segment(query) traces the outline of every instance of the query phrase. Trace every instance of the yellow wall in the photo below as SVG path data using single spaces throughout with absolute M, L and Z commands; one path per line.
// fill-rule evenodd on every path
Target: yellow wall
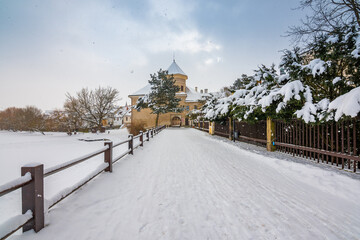
M 182 121 L 182 125 L 185 125 L 185 121 L 186 115 L 190 111 L 195 109 L 194 106 L 197 105 L 197 109 L 200 109 L 202 105 L 198 102 L 185 102 L 186 96 L 177 96 L 182 99 L 179 103 L 180 106 L 184 106 L 185 111 L 178 113 L 173 113 L 161 114 L 159 117 L 159 125 L 171 125 L 171 119 L 176 116 L 180 117 Z M 151 109 L 142 109 L 138 111 L 134 108 L 131 113 L 131 124 L 144 124 L 146 128 L 155 126 L 156 119 L 156 115 L 151 113 Z M 174 74 L 175 84 L 180 87 L 179 92 L 186 92 L 186 81 L 188 78 L 186 75 Z M 137 101 L 140 96 L 129 96 L 131 99 L 131 106 L 135 106 Z M 189 110 L 186 110 L 186 106 L 189 106 Z M 181 91 L 181 86 L 183 87 L 183 91 Z
M 161 114 L 159 117 L 159 125 L 171 125 L 171 120 L 174 116 L 178 116 L 180 117 L 182 121 L 182 125 L 185 125 L 185 120 L 186 116 L 189 112 L 189 111 L 193 110 L 195 105 L 197 105 L 198 109 L 200 109 L 202 105 L 198 102 L 184 102 L 184 97 L 182 97 L 182 99 L 179 104 L 180 106 L 184 106 L 185 107 L 185 111 L 184 111 L 180 113 L 171 113 Z M 132 124 L 136 124 L 140 123 L 145 125 L 145 127 L 151 127 L 155 126 L 156 118 L 156 114 L 151 114 L 151 109 L 147 108 L 148 109 L 140 109 L 142 110 L 138 111 L 135 109 L 132 110 L 131 115 L 131 122 Z M 138 96 L 130 96 L 131 100 L 131 106 L 135 106 L 138 98 L 140 97 Z M 189 106 L 189 110 L 186 110 L 186 105 L 187 106 Z

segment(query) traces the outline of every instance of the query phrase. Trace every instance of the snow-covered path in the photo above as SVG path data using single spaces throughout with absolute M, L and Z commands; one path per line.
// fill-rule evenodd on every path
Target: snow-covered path
M 114 173 L 104 173 L 50 211 L 50 224 L 38 233 L 29 232 L 20 236 L 14 236 L 15 239 L 115 239 L 310 239 L 360 239 L 360 181 L 316 167 L 270 158 L 240 149 L 230 144 L 218 140 L 205 133 L 192 129 L 166 129 L 140 149 L 135 151 L 134 156 L 128 156 L 114 166 Z

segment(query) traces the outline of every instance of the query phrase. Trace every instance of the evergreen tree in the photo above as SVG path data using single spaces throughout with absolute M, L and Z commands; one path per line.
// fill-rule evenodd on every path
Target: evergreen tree
M 246 74 L 242 74 L 240 78 L 237 78 L 233 84 L 230 88 L 230 90 L 232 90 L 245 89 L 247 85 L 251 83 L 252 81 L 253 83 L 253 76 L 249 76 Z
M 158 122 L 160 114 L 163 114 L 171 112 L 181 112 L 183 109 L 179 107 L 179 103 L 181 99 L 176 97 L 176 93 L 181 89 L 176 85 L 175 86 L 175 81 L 173 75 L 168 75 L 168 72 L 164 70 L 164 71 L 160 69 L 157 74 L 150 74 L 151 78 L 149 82 L 151 86 L 151 90 L 150 93 L 141 98 L 139 98 L 137 104 L 136 109 L 151 108 L 152 114 L 156 114 L 156 120 L 155 125 L 158 126 Z

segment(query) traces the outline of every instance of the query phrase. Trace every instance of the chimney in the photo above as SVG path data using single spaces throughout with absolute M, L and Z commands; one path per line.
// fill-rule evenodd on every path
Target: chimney
M 203 90 L 200 90 L 200 93 L 203 94 Z
M 198 91 L 198 87 L 195 87 L 195 91 L 197 92 Z
M 208 93 L 208 89 L 203 90 L 206 92 L 204 93 Z

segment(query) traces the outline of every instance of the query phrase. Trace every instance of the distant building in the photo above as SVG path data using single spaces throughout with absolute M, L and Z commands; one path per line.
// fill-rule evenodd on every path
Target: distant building
M 126 126 L 131 124 L 131 109 L 127 104 L 124 106 L 119 107 L 113 114 L 111 114 L 106 118 L 102 121 L 103 126 L 106 127 L 119 127 Z
M 208 89 L 198 91 L 196 86 L 195 89 L 190 88 L 187 84 L 188 77 L 177 64 L 174 60 L 167 70 L 169 75 L 174 75 L 175 84 L 181 89 L 175 95 L 182 100 L 178 104 L 185 109 L 182 113 L 175 113 L 175 112 L 164 114 L 159 115 L 159 125 L 163 125 L 180 126 L 189 125 L 190 122 L 186 115 L 192 110 L 200 109 L 202 105 L 200 101 L 204 95 L 208 95 Z M 151 109 L 141 109 L 140 111 L 133 109 L 131 113 L 131 122 L 135 124 L 137 123 L 142 124 L 146 127 L 154 127 L 156 119 L 156 115 L 151 113 Z M 135 106 L 138 99 L 149 93 L 151 89 L 151 85 L 149 84 L 129 96 L 131 100 L 131 105 Z

